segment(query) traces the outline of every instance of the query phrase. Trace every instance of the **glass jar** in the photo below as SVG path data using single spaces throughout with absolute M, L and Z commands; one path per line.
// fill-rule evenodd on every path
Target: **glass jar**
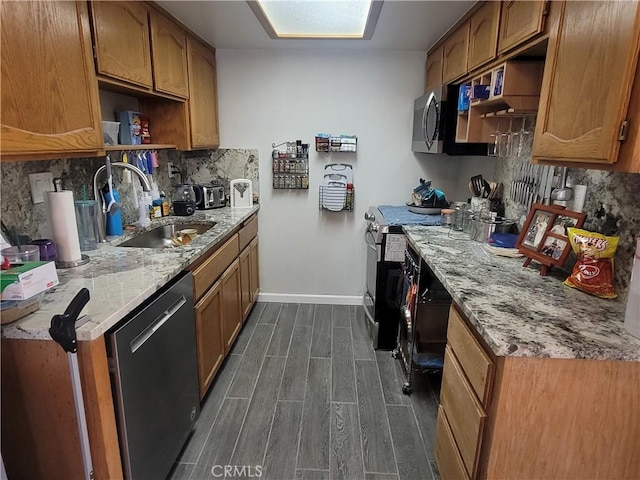
M 453 224 L 454 219 L 455 211 L 454 209 L 442 209 L 441 212 L 441 225 L 445 227 L 451 227 Z
M 467 209 L 467 202 L 455 202 L 451 207 L 455 210 L 453 222 L 452 226 L 453 230 L 459 231 L 463 231 L 464 220 L 464 216 Z

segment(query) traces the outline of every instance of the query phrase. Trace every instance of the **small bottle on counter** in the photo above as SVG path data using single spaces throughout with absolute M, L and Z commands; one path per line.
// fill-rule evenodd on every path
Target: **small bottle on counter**
M 166 195 L 164 191 L 160 191 L 161 209 L 162 218 L 163 217 L 169 216 L 170 212 L 170 206 L 169 202 L 166 197 Z

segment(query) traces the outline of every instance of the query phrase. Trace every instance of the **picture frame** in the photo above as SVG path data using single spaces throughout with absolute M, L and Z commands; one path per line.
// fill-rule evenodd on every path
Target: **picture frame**
M 584 213 L 567 210 L 563 207 L 552 205 L 546 205 L 534 203 L 531 208 L 519 236 L 515 246 L 526 258 L 523 266 L 528 267 L 532 259 L 541 264 L 540 275 L 546 275 L 553 266 L 562 266 L 571 250 L 567 234 L 567 227 L 582 227 L 586 218 Z

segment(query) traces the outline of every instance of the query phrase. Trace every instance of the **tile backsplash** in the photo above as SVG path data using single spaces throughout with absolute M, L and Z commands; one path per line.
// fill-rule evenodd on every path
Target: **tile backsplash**
M 0 193 L 0 216 L 6 225 L 15 226 L 18 233 L 33 238 L 46 236 L 48 231 L 44 203 L 33 205 L 30 193 L 28 174 L 48 171 L 62 179 L 64 189 L 74 191 L 74 199 L 81 199 L 84 191 L 88 199 L 93 199 L 93 174 L 104 162 L 104 158 L 87 158 L 40 161 L 8 162 L 0 163 L 2 186 Z M 229 180 L 237 178 L 246 178 L 253 181 L 254 198 L 259 197 L 258 166 L 258 150 L 250 149 L 219 149 L 188 152 L 162 150 L 158 152 L 159 167 L 153 175 L 161 191 L 165 192 L 170 202 L 175 185 L 182 183 L 207 183 L 213 181 L 221 182 L 228 190 Z M 133 223 L 138 219 L 138 210 L 134 207 L 133 195 L 141 190 L 140 183 L 133 174 L 131 185 L 122 183 L 122 168 L 113 168 L 114 185 L 120 196 L 124 224 Z M 181 170 L 182 180 L 178 173 L 170 180 L 167 167 L 167 162 L 172 162 Z M 110 157 L 112 162 L 121 161 L 121 152 L 111 152 Z M 101 176 L 100 186 L 106 182 L 106 176 Z
M 640 174 L 619 173 L 588 169 L 569 168 L 567 176 L 567 185 L 583 185 L 587 187 L 585 203 L 583 211 L 587 216 L 583 229 L 620 237 L 618 248 L 615 255 L 615 287 L 621 301 L 626 301 L 636 244 L 636 238 L 640 236 Z M 496 164 L 495 181 L 503 182 L 505 189 L 505 196 L 508 196 L 509 187 L 521 162 L 529 162 L 530 158 L 499 158 Z M 523 224 L 528 212 L 507 198 L 505 202 L 505 216 L 518 220 L 519 228 Z M 565 264 L 565 269 L 571 269 L 572 263 Z M 569 259 L 575 261 L 573 254 Z M 558 173 L 561 167 L 557 167 Z

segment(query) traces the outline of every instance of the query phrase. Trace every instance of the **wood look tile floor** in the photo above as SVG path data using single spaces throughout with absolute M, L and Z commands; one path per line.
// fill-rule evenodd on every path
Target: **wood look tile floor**
M 169 478 L 179 480 L 199 480 L 219 478 L 259 478 L 273 480 L 341 479 L 348 480 L 439 480 L 433 456 L 436 419 L 441 377 L 437 375 L 413 375 L 413 395 L 404 396 L 400 390 L 404 380 L 399 361 L 392 358 L 390 352 L 373 350 L 362 307 L 300 304 L 257 303 L 203 402 L 200 416 Z

